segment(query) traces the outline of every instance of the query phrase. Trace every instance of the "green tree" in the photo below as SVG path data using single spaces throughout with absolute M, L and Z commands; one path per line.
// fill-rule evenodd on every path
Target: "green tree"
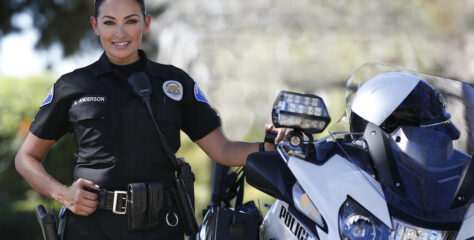
M 48 92 L 57 76 L 45 75 L 23 79 L 13 78 L 0 78 L 0 109 L 1 113 L 0 118 L 0 199 L 1 203 L 0 208 L 0 233 L 3 239 L 40 239 L 41 233 L 32 211 L 37 204 L 42 203 L 59 207 L 57 203 L 43 197 L 32 189 L 15 170 L 14 159 L 16 152 L 27 133 L 32 119 L 39 108 L 40 104 Z M 57 143 L 49 153 L 44 166 L 50 174 L 65 184 L 72 183 L 72 173 L 73 155 L 75 148 L 72 136 L 66 136 Z
M 0 1 L 0 38 L 10 33 L 21 31 L 19 24 L 15 20 L 15 16 L 21 13 L 25 13 L 31 16 L 33 20 L 33 26 L 40 31 L 40 37 L 35 46 L 40 49 L 45 49 L 58 42 L 63 48 L 63 52 L 64 56 L 69 56 L 75 53 L 79 50 L 83 50 L 92 47 L 98 47 L 96 37 L 91 28 L 88 16 L 93 15 L 94 1 L 92 0 L 84 1 L 86 0 L 8 0 L 6 1 Z M 166 8 L 165 4 L 158 5 L 154 4 L 147 8 L 148 13 L 154 17 L 160 15 Z M 153 42 L 145 39 L 146 47 L 155 48 Z

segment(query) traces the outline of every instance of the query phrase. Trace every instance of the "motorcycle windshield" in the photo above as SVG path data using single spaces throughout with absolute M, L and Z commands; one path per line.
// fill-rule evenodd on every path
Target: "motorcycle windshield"
M 474 91 L 473 84 L 417 72 L 409 70 L 381 64 L 375 63 L 367 63 L 354 72 L 350 77 L 346 83 L 345 98 L 345 106 L 340 106 L 346 109 L 342 115 L 343 116 L 335 117 L 339 120 L 329 128 L 329 133 L 344 132 L 351 132 L 350 123 L 351 107 L 355 94 L 362 85 L 374 77 L 384 73 L 399 72 L 411 74 L 424 80 L 440 93 L 445 104 L 446 111 L 449 115 L 436 122 L 427 117 L 421 120 L 420 125 L 423 127 L 436 128 L 448 124 L 456 126 L 461 135 L 452 143 L 454 148 L 470 155 L 474 154 Z M 426 99 L 426 102 L 435 101 L 439 101 L 436 99 Z M 426 114 L 420 115 L 421 116 L 428 116 Z
M 384 194 L 392 214 L 401 215 L 405 218 L 416 219 L 426 222 L 436 223 L 461 222 L 465 213 L 465 208 L 449 209 L 452 202 L 464 168 L 474 152 L 474 90 L 472 84 L 375 63 L 368 63 L 359 68 L 349 79 L 346 84 L 345 103 L 345 112 L 328 131 L 335 136 L 349 136 L 353 139 L 361 138 L 362 134 L 351 133 L 350 121 L 351 107 L 356 92 L 364 83 L 381 74 L 397 72 L 407 73 L 423 79 L 437 91 L 435 98 L 425 97 L 414 100 L 422 102 L 439 101 L 445 106 L 446 112 L 436 119 L 428 113 L 436 113 L 440 109 L 428 109 L 426 113 L 419 114 L 419 123 L 400 126 L 390 133 L 390 144 L 402 183 L 405 195 L 401 195 L 384 186 Z M 335 135 L 342 132 L 347 134 Z M 400 118 L 404 117 L 402 112 Z

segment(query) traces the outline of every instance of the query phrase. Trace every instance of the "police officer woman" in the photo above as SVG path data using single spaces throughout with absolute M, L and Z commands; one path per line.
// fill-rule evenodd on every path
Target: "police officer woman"
M 205 152 L 215 161 L 228 166 L 244 166 L 248 154 L 259 150 L 259 143 L 250 143 L 231 141 L 223 134 L 218 115 L 211 107 L 195 82 L 183 71 L 173 66 L 156 63 L 148 59 L 145 53 L 139 49 L 143 35 L 149 31 L 151 16 L 146 14 L 143 0 L 95 0 L 95 15 L 89 19 L 94 31 L 99 37 L 104 52 L 98 61 L 88 66 L 64 75 L 55 83 L 39 110 L 31 126 L 30 131 L 16 156 L 15 163 L 17 170 L 34 189 L 66 206 L 68 218 L 64 239 L 183 239 L 183 228 L 162 222 L 156 227 L 140 231 L 128 231 L 127 226 L 127 216 L 122 211 L 101 205 L 96 190 L 105 189 L 116 197 L 118 191 L 125 191 L 130 183 L 147 183 L 156 182 L 169 187 L 174 178 L 174 169 L 162 148 L 160 140 L 150 116 L 142 101 L 134 95 L 127 81 L 128 77 L 137 72 L 145 72 L 152 85 L 151 105 L 153 113 L 173 152 L 177 151 L 180 145 L 180 130 L 184 131 Z M 70 187 L 62 184 L 48 174 L 42 166 L 42 162 L 52 145 L 67 132 L 73 132 L 78 149 L 74 166 L 74 175 L 75 181 Z M 285 134 L 284 130 L 278 130 L 277 142 Z M 274 148 L 273 145 L 265 143 L 265 149 Z M 266 126 L 266 131 L 275 131 L 272 126 Z M 149 200 L 150 205 L 155 200 Z

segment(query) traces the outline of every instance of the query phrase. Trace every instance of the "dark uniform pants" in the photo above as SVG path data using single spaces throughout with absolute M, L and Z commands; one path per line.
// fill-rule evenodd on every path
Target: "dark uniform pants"
M 165 222 L 158 228 L 146 231 L 131 232 L 127 231 L 127 219 L 126 215 L 118 215 L 106 210 L 97 210 L 92 214 L 88 216 L 80 216 L 74 214 L 68 210 L 66 229 L 64 237 L 65 240 L 145 240 L 184 240 L 184 234 L 181 226 L 175 227 L 169 227 Z

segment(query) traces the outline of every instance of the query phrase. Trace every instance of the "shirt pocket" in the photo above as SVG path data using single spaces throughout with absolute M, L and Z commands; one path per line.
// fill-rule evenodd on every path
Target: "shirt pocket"
M 167 139 L 170 145 L 175 152 L 179 149 L 180 145 L 180 133 L 182 112 L 181 111 L 181 107 L 179 103 L 173 103 L 166 103 L 159 106 L 155 108 L 156 116 L 157 123 L 160 129 Z M 156 128 L 152 130 L 156 133 Z
M 72 124 L 78 148 L 80 158 L 88 159 L 97 158 L 102 158 L 108 156 L 106 148 L 110 131 L 110 124 L 107 124 L 107 104 L 104 97 L 87 96 L 79 99 L 74 102 L 69 111 L 69 118 Z
M 86 120 L 104 120 L 106 116 L 106 104 L 94 104 L 86 103 L 88 104 L 84 104 L 73 106 L 69 111 L 70 120 L 73 122 L 78 122 Z

